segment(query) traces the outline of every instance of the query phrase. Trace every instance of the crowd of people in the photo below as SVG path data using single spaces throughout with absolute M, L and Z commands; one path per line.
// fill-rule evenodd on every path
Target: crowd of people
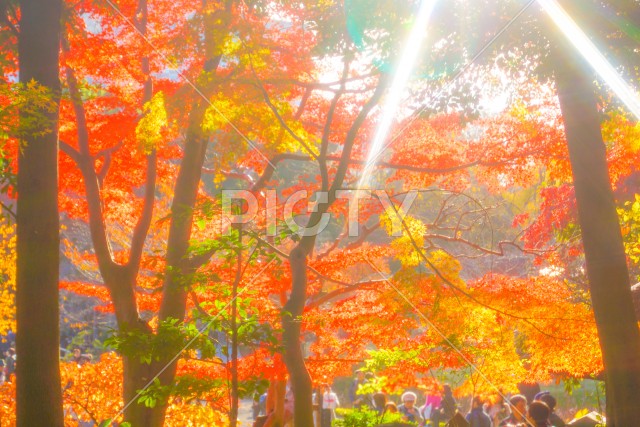
M 370 394 L 360 392 L 362 386 L 373 378 L 373 374 L 358 371 L 349 390 L 349 397 L 352 407 L 357 408 L 368 407 L 379 414 L 381 422 L 385 422 L 385 415 L 395 413 L 400 414 L 403 421 L 414 423 L 426 427 L 440 427 L 456 417 L 463 418 L 470 427 L 565 427 L 565 422 L 555 413 L 556 399 L 548 392 L 538 392 L 529 400 L 523 394 L 516 394 L 505 400 L 505 396 L 501 395 L 490 401 L 477 396 L 472 399 L 471 409 L 465 416 L 460 411 L 460 406 L 453 395 L 451 387 L 446 384 L 437 390 L 425 394 L 423 403 L 419 406 L 417 393 L 410 391 L 406 391 L 401 395 L 400 404 L 393 403 L 383 391 Z M 324 424 L 317 424 L 316 427 L 324 427 Z
M 348 390 L 348 401 L 343 407 L 357 409 L 367 409 L 377 414 L 378 424 L 400 420 L 423 427 L 441 427 L 446 425 L 478 427 L 563 427 L 567 424 L 555 413 L 556 399 L 547 391 L 540 391 L 539 387 L 523 387 L 520 394 L 513 395 L 508 398 L 501 394 L 490 400 L 477 396 L 472 398 L 470 411 L 463 415 L 462 406 L 454 397 L 451 387 L 446 384 L 433 389 L 419 397 L 416 392 L 409 390 L 402 394 L 398 403 L 382 391 L 369 393 L 375 383 L 373 373 L 358 370 Z M 336 411 L 341 405 L 339 398 L 328 383 L 322 383 L 314 390 L 312 399 L 314 411 L 313 415 L 314 427 L 330 427 L 337 416 Z M 266 403 L 267 393 L 255 399 L 253 410 L 256 425 L 263 425 L 258 418 L 267 416 Z M 285 398 L 285 425 L 292 420 L 293 410 L 293 394 L 288 386 Z

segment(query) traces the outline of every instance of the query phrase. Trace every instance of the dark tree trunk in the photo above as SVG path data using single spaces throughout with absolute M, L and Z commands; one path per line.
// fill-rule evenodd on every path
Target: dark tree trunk
M 136 358 L 123 355 L 123 395 L 125 404 L 131 403 L 124 412 L 125 419 L 133 426 L 150 426 L 154 415 L 155 408 L 149 408 L 138 403 L 136 397 L 138 391 L 144 388 L 153 377 L 154 373 L 153 366 L 146 363 L 142 363 Z
M 163 295 L 158 317 L 161 322 L 170 319 L 178 319 L 181 323 L 185 318 L 188 287 L 184 282 L 183 278 L 192 273 L 200 266 L 187 259 L 191 235 L 194 212 L 209 136 L 203 132 L 201 126 L 208 103 L 198 98 L 194 103 L 190 115 L 183 156 L 176 181 L 171 209 L 171 219 L 167 244 L 166 261 L 167 269 L 163 284 Z M 222 58 L 215 49 L 221 45 L 228 28 L 233 0 L 225 0 L 223 8 L 204 13 L 204 35 L 206 46 L 204 72 L 214 76 Z M 159 378 L 161 385 L 170 385 L 174 383 L 178 363 L 167 360 L 161 360 L 154 369 L 154 373 L 164 369 Z M 161 427 L 164 423 L 168 402 L 164 400 L 156 405 L 149 427 Z M 210 96 L 211 87 L 205 87 L 200 89 L 205 96 Z
M 16 298 L 18 331 L 17 336 L 17 425 L 25 427 L 40 426 L 63 426 L 62 396 L 59 367 L 59 317 L 58 294 L 59 264 L 59 222 L 57 196 L 58 190 L 58 110 L 54 113 L 46 113 L 48 132 L 43 136 L 25 138 L 18 159 L 17 252 L 17 283 Z M 50 89 L 57 105 L 60 93 L 59 64 L 61 2 L 57 0 L 20 1 L 21 13 L 19 44 L 20 81 L 26 83 L 33 80 Z M 22 119 L 29 120 L 28 116 L 23 114 Z
M 637 425 L 640 415 L 638 396 L 640 389 L 640 333 L 634 311 L 625 254 L 606 161 L 606 150 L 602 138 L 593 81 L 587 67 L 568 47 L 557 49 L 554 56 L 554 64 L 558 94 L 563 115 L 572 169 L 593 308 L 604 362 L 607 391 L 607 425 L 618 427 Z
M 292 289 L 291 294 L 283 309 L 282 315 L 283 337 L 283 358 L 289 374 L 295 402 L 294 413 L 294 426 L 313 426 L 312 385 L 310 376 L 304 362 L 304 357 L 300 343 L 301 319 L 303 313 L 306 298 L 307 278 L 307 252 L 299 244 L 290 254 L 290 264 L 292 279 Z

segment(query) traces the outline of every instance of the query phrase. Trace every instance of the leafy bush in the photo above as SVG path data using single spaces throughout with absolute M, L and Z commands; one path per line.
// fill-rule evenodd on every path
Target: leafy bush
M 343 418 L 334 420 L 332 427 L 373 427 L 383 423 L 401 422 L 402 418 L 402 415 L 398 413 L 389 413 L 382 415 L 377 414 L 375 411 L 368 409 L 345 409 L 341 408 L 336 410 L 337 413 L 343 416 Z

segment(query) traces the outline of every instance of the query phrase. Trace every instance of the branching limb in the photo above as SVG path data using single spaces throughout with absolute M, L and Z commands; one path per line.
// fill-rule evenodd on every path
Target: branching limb
M 369 290 L 375 290 L 376 288 L 370 286 L 385 282 L 385 280 L 368 280 L 366 281 L 360 282 L 348 285 L 334 290 L 325 294 L 321 295 L 307 303 L 305 306 L 305 310 L 310 310 L 318 307 L 332 300 L 348 293 L 366 289 L 369 287 Z
M 559 318 L 549 319 L 534 319 L 507 312 L 478 300 L 475 296 L 453 283 L 447 278 L 442 273 L 426 256 L 422 248 L 417 243 L 408 226 L 404 220 L 399 214 L 396 207 L 392 204 L 393 208 L 400 219 L 403 228 L 410 240 L 415 250 L 426 265 L 433 271 L 435 275 L 453 290 L 458 292 L 470 300 L 479 305 L 502 315 L 524 322 L 540 333 L 550 338 L 564 340 L 570 340 L 571 338 L 555 336 L 543 330 L 532 321 L 534 320 L 561 320 L 565 321 L 570 320 L 574 321 L 577 319 L 563 319 Z
M 305 149 L 314 160 L 318 160 L 318 155 L 314 152 L 304 139 L 298 135 L 293 131 L 279 112 L 276 106 L 272 102 L 268 93 L 258 76 L 251 61 L 250 62 L 251 69 L 255 79 L 255 86 L 259 89 L 263 96 L 265 102 L 276 118 L 284 130 Z
M 334 95 L 328 111 L 322 135 L 320 153 L 318 161 L 321 174 L 321 191 L 327 191 L 329 187 L 329 178 L 326 158 L 334 115 L 339 101 L 344 92 L 346 85 L 346 81 L 349 72 L 350 62 L 345 59 L 342 76 L 339 90 Z

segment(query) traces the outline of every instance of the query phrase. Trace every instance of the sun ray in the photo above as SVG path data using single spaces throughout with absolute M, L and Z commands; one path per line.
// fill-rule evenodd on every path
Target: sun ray
M 437 0 L 423 0 L 421 4 L 410 34 L 404 46 L 404 49 L 395 70 L 395 74 L 383 107 L 378 126 L 370 147 L 366 163 L 357 188 L 364 188 L 368 186 L 370 177 L 377 158 L 385 140 L 387 138 L 403 94 L 404 90 L 414 68 L 420 49 L 424 37 L 428 22 Z
M 636 118 L 640 119 L 640 98 L 637 93 L 620 75 L 584 32 L 580 28 L 556 0 L 538 0 L 538 2 L 563 34 L 572 44 L 589 64 L 605 82 Z

